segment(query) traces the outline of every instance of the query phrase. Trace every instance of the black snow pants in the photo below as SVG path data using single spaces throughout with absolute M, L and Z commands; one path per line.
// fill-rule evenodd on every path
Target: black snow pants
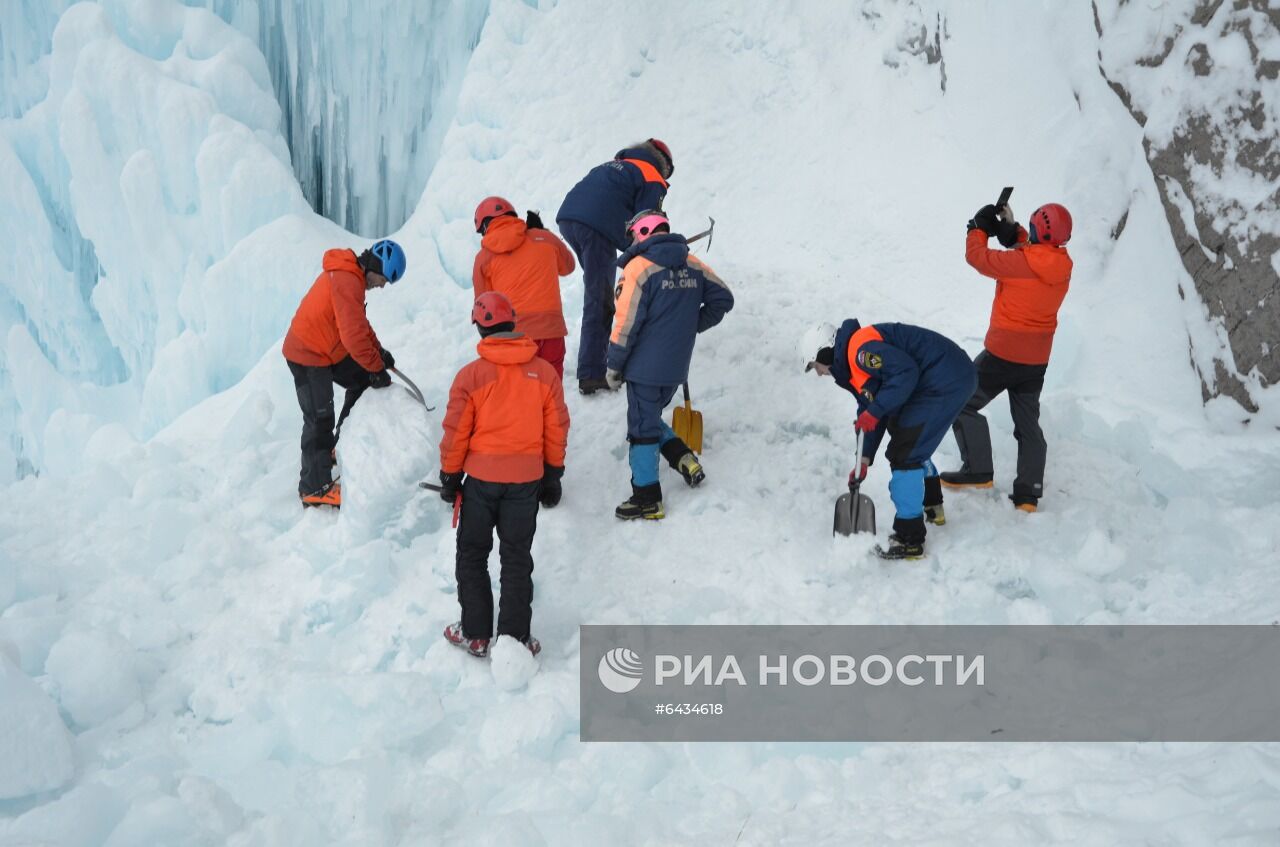
M 303 427 L 301 439 L 301 468 L 299 488 L 300 496 L 321 492 L 331 483 L 332 460 L 331 453 L 336 444 L 342 423 L 357 400 L 369 385 L 369 374 L 349 356 L 331 366 L 306 366 L 289 361 L 288 365 L 293 377 L 298 400 L 303 416 Z M 344 403 L 335 427 L 333 382 L 347 389 Z
M 1047 446 L 1039 421 L 1040 398 L 1047 366 L 1014 363 L 1000 358 L 985 350 L 974 360 L 979 382 L 973 395 L 955 421 L 952 428 L 960 450 L 963 472 L 977 474 L 994 474 L 989 426 L 986 419 L 978 412 L 1002 392 L 1007 391 L 1018 449 L 1017 474 L 1012 492 L 1015 502 L 1036 502 L 1042 495 Z
M 493 637 L 493 601 L 488 565 L 495 527 L 499 538 L 500 574 L 500 595 L 497 633 L 525 641 L 529 638 L 533 592 L 531 547 L 536 529 L 540 481 L 521 483 L 493 483 L 467 476 L 463 488 L 463 498 L 457 536 L 456 571 L 463 633 L 469 639 Z

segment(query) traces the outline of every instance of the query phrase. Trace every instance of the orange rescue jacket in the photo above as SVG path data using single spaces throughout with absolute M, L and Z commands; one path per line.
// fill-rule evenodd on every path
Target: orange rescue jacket
M 979 228 L 968 232 L 966 244 L 966 261 L 980 273 L 996 279 L 996 290 L 987 334 L 984 343 L 986 349 L 999 358 L 1016 363 L 1035 365 L 1048 364 L 1057 322 L 1057 313 L 1068 291 L 1073 264 L 1064 246 L 1028 243 L 1025 230 L 1019 231 L 1019 243 L 1013 250 L 992 250 L 987 247 L 988 238 Z
M 575 270 L 574 256 L 556 235 L 544 229 L 529 229 L 518 217 L 502 216 L 491 221 L 473 265 L 473 285 L 476 298 L 488 291 L 499 291 L 511 300 L 516 313 L 516 330 L 534 340 L 566 337 L 567 329 L 563 315 L 558 277 L 570 274 Z
M 284 341 L 283 352 L 286 359 L 300 365 L 325 366 L 336 364 L 349 355 L 368 372 L 384 371 L 380 343 L 368 321 L 365 310 L 365 275 L 357 262 L 355 253 L 348 249 L 332 249 L 325 252 L 323 259 L 323 270 L 299 305 Z
M 444 433 L 440 445 L 440 468 L 447 473 L 462 471 L 483 481 L 504 483 L 524 483 L 542 478 L 545 464 L 564 467 L 569 419 L 560 379 L 551 365 L 536 356 L 537 346 L 532 340 L 513 333 L 501 333 L 482 339 L 476 348 L 480 358 L 463 367 L 453 381 L 442 429 Z

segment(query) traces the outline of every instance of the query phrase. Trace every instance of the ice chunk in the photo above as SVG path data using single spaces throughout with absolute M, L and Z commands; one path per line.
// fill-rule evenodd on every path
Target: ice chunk
M 72 778 L 74 771 L 70 733 L 63 723 L 53 702 L 36 683 L 24 675 L 4 652 L 0 650 L 0 799 L 11 799 L 60 788 Z
M 495 684 L 503 690 L 512 691 L 525 687 L 538 671 L 538 661 L 524 644 L 509 636 L 500 635 L 491 647 L 491 665 Z
M 101 631 L 91 632 L 75 630 L 64 635 L 51 649 L 45 665 L 46 671 L 55 683 L 60 703 L 76 724 L 83 727 L 95 726 L 118 715 L 141 699 L 141 692 L 133 649 L 124 639 L 111 633 Z

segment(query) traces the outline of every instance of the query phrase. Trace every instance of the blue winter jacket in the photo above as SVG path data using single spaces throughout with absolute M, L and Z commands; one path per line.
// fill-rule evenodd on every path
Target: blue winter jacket
M 945 400 L 959 391 L 968 396 L 973 387 L 973 365 L 965 351 L 947 337 L 928 329 L 903 323 L 880 323 L 862 327 L 856 319 L 848 319 L 839 327 L 834 344 L 834 360 L 831 370 L 836 383 L 856 397 L 859 411 L 867 411 L 882 422 L 876 431 L 868 434 L 864 441 L 863 456 L 874 456 L 888 420 L 906 410 L 910 416 L 929 417 L 934 407 L 932 400 Z M 925 423 L 913 420 L 902 423 Z
M 629 242 L 624 225 L 638 212 L 650 209 L 659 210 L 668 187 L 660 172 L 659 164 L 649 149 L 629 148 L 618 152 L 613 160 L 595 167 L 568 192 L 556 216 L 557 221 L 570 220 L 585 224 L 609 239 L 619 251 L 627 250 Z
M 616 309 L 607 358 L 608 369 L 620 371 L 627 382 L 670 387 L 686 382 L 696 335 L 716 325 L 733 306 L 734 299 L 728 287 L 705 263 L 691 254 L 683 236 L 676 234 L 659 234 L 633 245 L 617 262 L 625 271 L 616 291 Z

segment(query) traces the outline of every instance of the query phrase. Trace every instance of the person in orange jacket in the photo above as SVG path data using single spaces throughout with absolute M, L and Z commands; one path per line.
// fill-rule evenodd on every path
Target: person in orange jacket
M 332 480 L 333 452 L 341 425 L 364 390 L 369 387 L 382 388 L 391 384 L 387 368 L 394 367 L 394 357 L 381 345 L 365 314 L 365 292 L 399 280 L 407 267 L 404 252 L 395 241 L 381 240 L 358 256 L 350 249 L 330 249 L 323 255 L 323 269 L 299 305 L 283 343 L 283 353 L 292 374 L 303 419 L 299 496 L 304 506 L 341 506 L 341 486 Z M 347 389 L 344 403 L 335 430 L 333 387 L 335 382 Z
M 493 629 L 493 602 L 487 563 L 495 527 L 500 541 L 501 585 L 497 632 L 523 642 L 535 656 L 541 648 L 530 632 L 533 593 L 531 548 L 540 504 L 549 508 L 559 504 L 569 425 L 561 381 L 550 364 L 536 356 L 536 343 L 516 332 L 517 318 L 508 298 L 499 292 L 486 292 L 475 300 L 472 319 L 480 334 L 479 358 L 460 369 L 451 386 L 440 445 L 440 497 L 450 504 L 462 493 L 455 561 L 461 619 L 444 630 L 446 641 L 479 657 L 487 656 Z
M 546 229 L 537 213 L 529 210 L 525 222 L 519 219 L 511 203 L 502 197 L 493 196 L 483 199 L 476 209 L 474 219 L 477 233 L 482 235 L 481 247 L 473 263 L 473 285 L 476 298 L 489 291 L 497 291 L 507 295 L 516 313 L 516 330 L 536 343 L 538 356 L 551 364 L 562 380 L 567 330 L 560 297 L 559 278 L 573 273 L 576 266 L 572 253 L 558 237 Z
M 991 205 L 982 208 L 969 223 L 966 245 L 966 261 L 978 272 L 996 280 L 996 290 L 983 352 L 974 360 L 978 375 L 977 389 L 952 426 L 962 457 L 961 469 L 940 474 L 942 484 L 952 487 L 991 488 L 994 472 L 988 423 L 979 411 L 1002 392 L 1008 392 L 1018 450 L 1017 473 L 1010 498 L 1020 511 L 1035 512 L 1042 495 L 1047 446 L 1039 421 L 1039 401 L 1050 356 L 1059 310 L 1069 288 L 1073 264 L 1065 246 L 1071 236 L 1072 220 L 1067 208 L 1052 202 L 1035 210 L 1029 218 L 1029 229 L 1018 226 L 1008 205 L 998 209 Z M 989 250 L 988 239 L 995 235 L 1008 250 Z

